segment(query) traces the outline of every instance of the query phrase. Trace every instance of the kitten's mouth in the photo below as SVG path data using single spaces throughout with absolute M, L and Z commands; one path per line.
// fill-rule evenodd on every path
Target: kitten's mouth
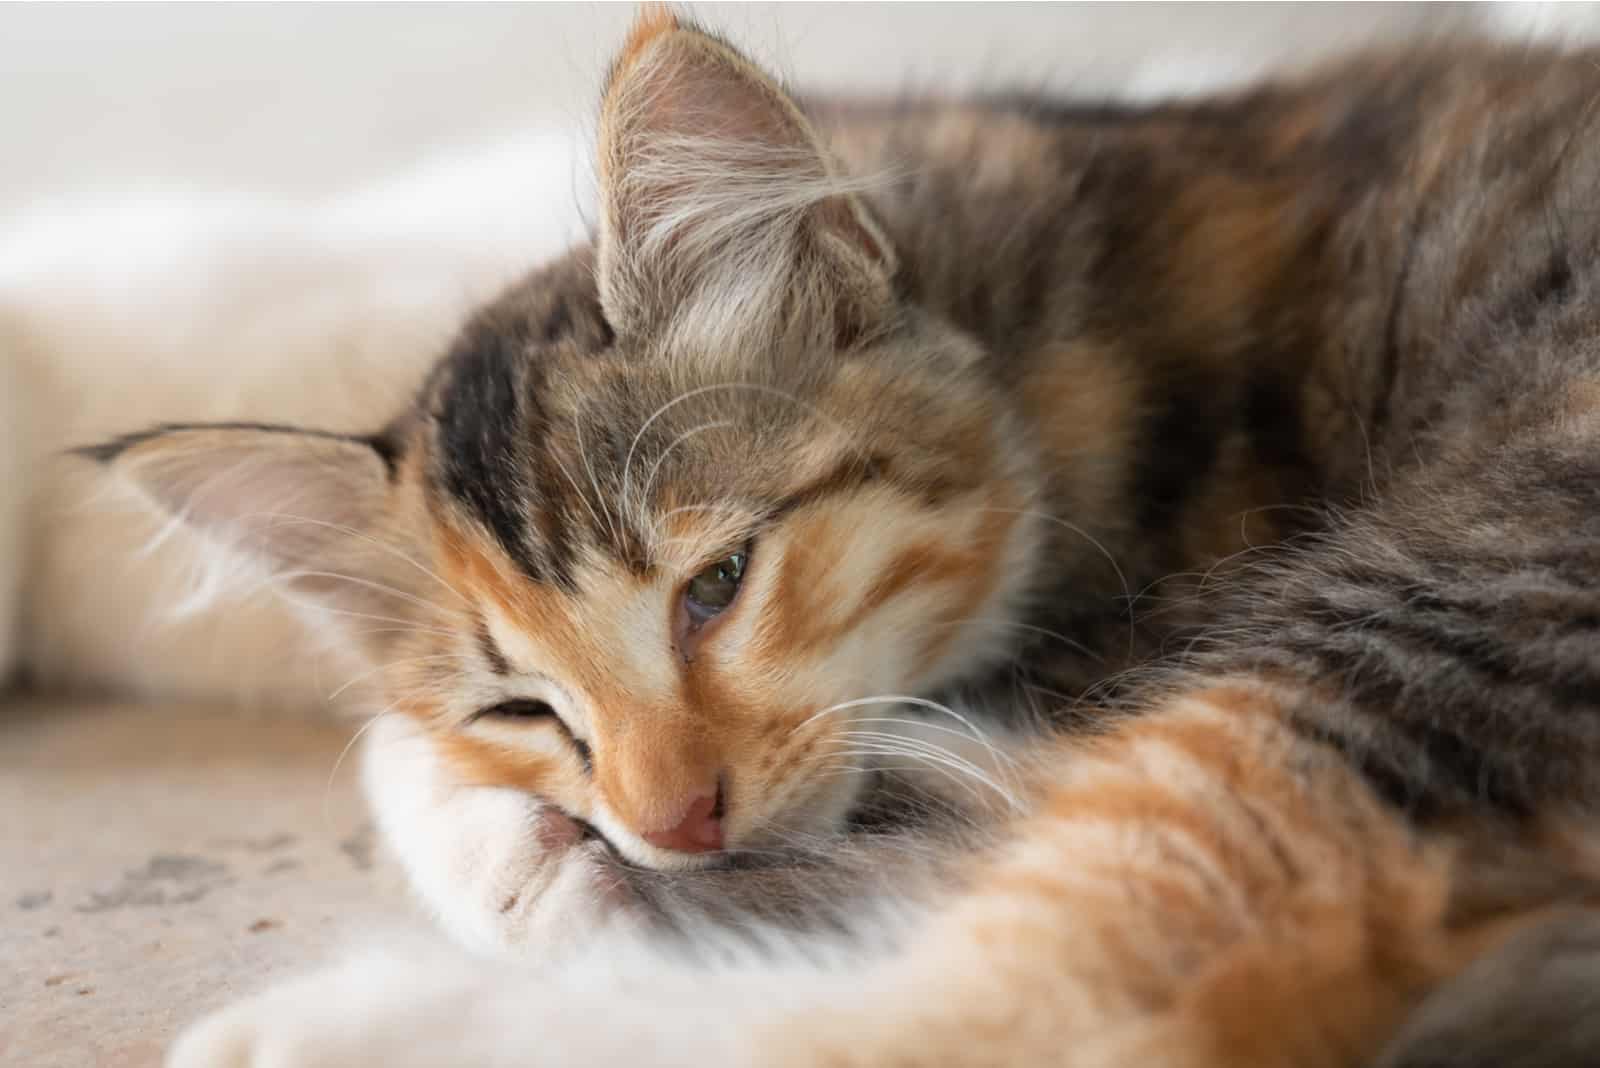
M 870 780 L 838 824 L 807 837 L 805 844 L 776 844 L 756 834 L 748 845 L 703 855 L 693 868 L 664 869 L 631 857 L 594 822 L 563 813 L 563 823 L 570 829 L 563 835 L 565 847 L 580 851 L 592 866 L 606 898 L 616 906 L 653 912 L 675 884 L 692 882 L 707 886 L 733 874 L 810 868 L 822 862 L 830 853 L 829 842 L 894 834 L 940 819 L 939 807 L 891 774 L 874 768 Z
M 626 878 L 631 875 L 673 877 L 692 872 L 709 873 L 756 870 L 769 867 L 785 867 L 794 864 L 793 853 L 806 851 L 766 847 L 733 848 L 706 855 L 691 869 L 662 869 L 633 859 L 595 824 L 575 816 L 568 815 L 574 830 L 573 848 L 586 848 L 594 860 L 616 875 Z M 879 833 L 905 828 L 928 816 L 928 805 L 893 787 L 891 778 L 881 770 L 873 769 L 869 784 L 835 827 L 817 836 L 819 842 L 834 833 L 848 836 Z
M 624 876 L 635 874 L 670 877 L 688 872 L 722 871 L 741 867 L 747 854 L 736 851 L 726 851 L 706 856 L 696 867 L 689 869 L 667 869 L 653 867 L 635 860 L 626 855 L 619 846 L 594 825 L 586 821 L 572 817 L 580 835 L 574 847 L 587 849 L 592 859 L 601 864 L 610 872 Z

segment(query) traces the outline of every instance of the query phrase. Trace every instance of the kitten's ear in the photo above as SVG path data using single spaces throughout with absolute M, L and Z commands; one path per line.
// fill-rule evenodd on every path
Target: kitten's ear
M 602 105 L 599 170 L 603 198 L 598 280 L 603 306 L 613 325 L 621 333 L 668 330 L 698 334 L 702 343 L 729 343 L 797 329 L 843 344 L 881 327 L 892 309 L 893 250 L 795 103 L 767 76 L 727 44 L 659 8 L 642 17 L 613 67 Z
M 297 589 L 347 601 L 364 599 L 362 583 L 378 583 L 378 575 L 361 574 L 384 566 L 368 549 L 384 526 L 392 500 L 392 456 L 381 441 L 279 427 L 224 425 L 170 426 L 79 450 L 79 454 L 100 462 L 138 488 L 163 511 L 222 546 L 245 555 Z

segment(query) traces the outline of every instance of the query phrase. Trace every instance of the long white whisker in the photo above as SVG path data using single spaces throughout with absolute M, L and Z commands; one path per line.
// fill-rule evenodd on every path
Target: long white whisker
M 355 528 L 295 514 L 274 511 L 259 514 L 267 518 L 323 527 L 371 544 L 409 564 L 469 605 L 472 601 L 439 575 L 396 547 Z
M 559 471 L 567 482 L 593 522 L 597 530 L 601 528 L 603 524 L 597 512 L 579 486 L 575 478 L 568 468 L 566 464 L 556 452 L 550 451 L 550 457 L 556 464 Z
M 1100 541 L 1079 526 L 1053 514 L 1033 509 L 1014 509 L 985 506 L 976 510 L 986 512 L 1010 513 L 1045 520 L 1079 536 L 1100 552 L 1112 569 L 1120 584 L 1129 615 L 1129 651 L 1131 656 L 1135 639 L 1134 628 L 1134 599 L 1125 574 L 1109 549 Z
M 1022 805 L 1010 789 L 994 780 L 975 764 L 944 747 L 932 743 L 874 731 L 854 732 L 841 732 L 841 737 L 851 738 L 854 745 L 874 744 L 897 750 L 904 755 L 915 756 L 942 764 L 965 774 L 988 787 L 1007 802 L 1015 810 L 1021 810 Z
M 887 694 L 855 699 L 825 708 L 804 720 L 790 732 L 791 736 L 810 723 L 824 715 L 859 707 L 877 704 L 903 704 L 939 712 L 952 718 L 967 728 L 975 739 L 985 746 L 998 762 L 1007 759 L 979 728 L 971 720 L 945 705 L 929 699 L 908 695 Z
M 1019 621 L 993 617 L 968 617 L 964 619 L 949 621 L 936 621 L 920 624 L 918 629 L 929 629 L 954 626 L 981 626 L 985 625 L 1011 627 L 1040 634 L 1054 639 L 1100 663 L 1104 663 L 1104 657 L 1083 644 L 1053 630 L 1040 626 Z
M 290 570 L 277 573 L 276 578 L 285 582 L 300 578 L 319 578 L 334 579 L 381 592 L 431 610 L 441 610 L 438 604 L 405 592 L 385 584 L 351 575 L 327 571 L 305 569 L 307 570 Z
M 614 511 L 607 501 L 605 495 L 602 491 L 594 468 L 588 454 L 582 419 L 574 419 L 574 425 L 581 461 L 595 493 L 596 499 L 604 512 L 607 530 L 613 541 L 621 542 Z
M 394 709 L 396 702 L 386 706 L 373 716 L 354 733 L 337 756 L 329 775 L 325 788 L 322 809 L 323 826 L 331 836 L 332 830 L 329 806 L 331 802 L 331 792 L 335 779 L 345 757 L 373 725 Z
M 465 658 L 460 653 L 443 653 L 432 655 L 410 657 L 375 665 L 353 676 L 327 696 L 326 700 L 331 701 L 336 699 L 352 686 L 386 670 L 409 665 L 442 661 L 462 662 Z M 464 677 L 465 672 L 459 673 L 454 677 Z
M 746 390 L 779 397 L 795 404 L 829 423 L 842 432 L 844 428 L 832 416 L 786 391 L 765 384 L 746 382 L 728 382 L 703 386 L 689 390 L 660 406 L 647 418 L 633 437 L 626 455 L 622 473 L 622 482 L 625 487 L 630 485 L 631 463 L 640 440 L 654 422 L 672 408 L 697 396 L 721 390 Z M 846 433 L 846 441 L 851 439 Z
M 387 623 L 397 624 L 404 628 L 417 633 L 426 633 L 450 637 L 455 637 L 457 633 L 446 628 L 429 626 L 415 621 L 324 606 L 323 611 L 338 615 Z
M 664 464 L 674 449 L 694 435 L 711 430 L 733 427 L 737 424 L 731 420 L 718 420 L 701 424 L 678 435 L 658 457 L 637 497 L 637 510 L 642 514 L 647 514 L 651 489 Z
M 745 514 L 749 509 L 730 504 L 690 504 L 674 507 L 657 518 L 657 524 L 663 523 L 677 514 L 690 511 L 708 511 L 733 514 Z
M 977 803 L 982 804 L 982 795 L 963 773 L 967 770 L 933 755 L 906 751 L 893 746 L 876 746 L 856 742 L 856 748 L 836 751 L 833 755 L 846 757 L 855 756 L 871 757 L 884 756 L 908 757 L 919 760 L 941 771 L 969 792 Z M 998 795 L 1010 803 L 1011 797 L 991 782 L 986 782 Z
M 975 736 L 969 731 L 961 731 L 954 728 L 919 720 L 893 717 L 862 717 L 852 719 L 851 724 L 891 724 L 914 727 L 920 730 L 930 730 L 963 738 Z M 976 738 L 996 759 L 1013 769 L 1020 769 L 1020 765 L 1013 757 L 986 741 L 982 734 L 977 734 Z

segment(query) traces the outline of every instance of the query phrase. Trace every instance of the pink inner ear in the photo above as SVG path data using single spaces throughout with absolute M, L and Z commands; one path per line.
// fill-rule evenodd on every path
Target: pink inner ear
M 330 545 L 348 532 L 369 530 L 383 511 L 389 488 L 383 461 L 365 445 L 316 435 L 223 428 L 199 428 L 165 433 L 135 447 L 118 462 L 118 469 L 165 509 L 191 526 L 257 557 L 276 568 L 313 567 Z
M 733 56 L 719 54 L 711 43 L 699 38 L 682 38 L 662 43 L 649 71 L 642 71 L 639 125 L 652 134 L 674 134 L 768 146 L 786 153 L 813 148 L 794 108 L 761 75 Z
M 631 66 L 607 99 L 608 129 L 616 170 L 608 175 L 615 194 L 626 202 L 619 204 L 623 234 L 629 233 L 628 223 L 659 219 L 680 202 L 697 200 L 697 189 L 728 183 L 766 179 L 775 183 L 787 178 L 823 180 L 827 175 L 826 163 L 805 129 L 803 118 L 763 76 L 714 42 L 693 33 L 678 33 L 658 43 Z M 710 167 L 697 145 L 715 144 L 726 161 L 721 167 Z
M 892 298 L 893 253 L 847 188 L 803 114 L 773 81 L 725 45 L 693 30 L 675 29 L 645 40 L 620 63 L 602 110 L 602 163 L 605 223 L 599 257 L 602 302 L 620 330 L 668 330 L 706 352 L 769 347 L 779 334 L 845 345 L 883 321 Z

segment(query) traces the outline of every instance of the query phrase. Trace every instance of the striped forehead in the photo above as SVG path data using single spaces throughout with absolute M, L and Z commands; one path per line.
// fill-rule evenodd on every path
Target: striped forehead
M 736 429 L 733 420 L 704 419 L 693 413 L 652 421 L 649 412 L 621 422 L 640 426 L 629 435 L 600 416 L 609 398 L 601 394 L 582 405 L 595 418 L 581 419 L 541 398 L 531 382 L 506 361 L 476 357 L 459 360 L 459 382 L 450 388 L 440 412 L 435 439 L 434 483 L 447 503 L 488 534 L 526 578 L 576 592 L 587 587 L 576 571 L 587 556 L 598 553 L 640 575 L 703 567 L 709 554 L 736 549 L 760 524 L 809 498 L 847 488 L 864 478 L 872 463 L 834 432 L 757 437 Z M 718 432 L 740 435 L 715 441 Z

